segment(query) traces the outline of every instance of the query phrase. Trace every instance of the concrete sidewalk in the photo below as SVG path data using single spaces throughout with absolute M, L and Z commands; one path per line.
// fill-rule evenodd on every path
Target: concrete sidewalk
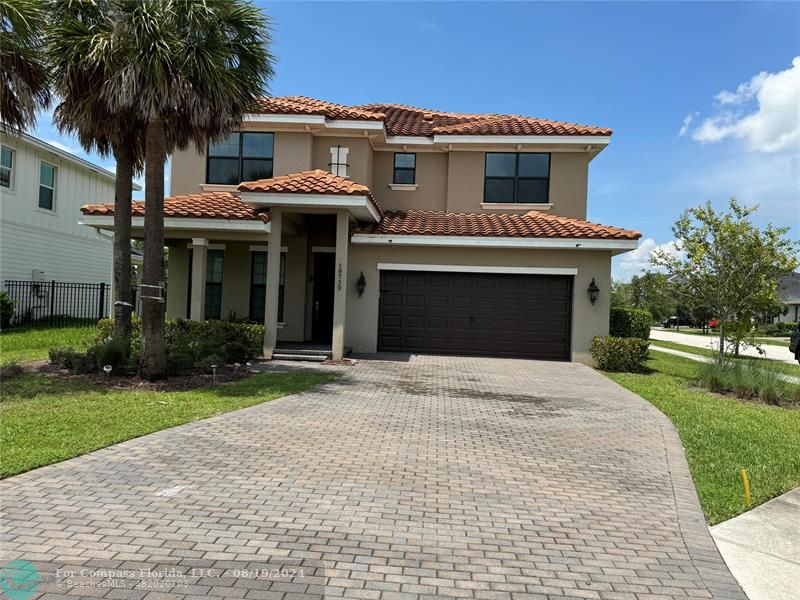
M 699 348 L 714 349 L 718 349 L 718 338 L 710 336 L 695 335 L 660 329 L 653 328 L 650 335 L 650 339 L 674 342 Z M 788 348 L 788 344 L 784 347 L 765 345 L 761 346 L 765 353 L 763 356 L 769 359 L 792 364 L 797 364 L 796 360 Z M 740 348 L 740 354 L 746 356 L 763 357 L 755 348 Z
M 706 356 L 660 346 L 656 344 L 651 344 L 650 350 L 653 351 L 661 352 L 685 358 L 695 361 L 708 363 L 713 362 L 714 359 Z M 792 383 L 800 384 L 800 377 L 797 377 L 785 374 L 779 374 L 779 377 L 785 381 Z
M 751 600 L 796 600 L 800 592 L 800 487 L 785 494 L 750 511 L 711 528 L 712 535 L 726 563 L 743 589 Z

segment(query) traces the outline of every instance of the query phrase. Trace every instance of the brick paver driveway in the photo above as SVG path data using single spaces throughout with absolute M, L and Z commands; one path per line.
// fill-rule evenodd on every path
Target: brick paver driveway
M 590 369 L 574 364 L 472 358 L 412 357 L 407 361 L 367 360 L 343 369 L 345 378 L 309 392 L 161 432 L 3 481 L 3 558 L 31 560 L 44 575 L 43 589 L 72 596 L 147 599 L 215 596 L 230 598 L 346 597 L 383 599 L 427 597 L 510 598 L 743 598 L 707 533 L 677 436 L 668 420 L 651 406 Z

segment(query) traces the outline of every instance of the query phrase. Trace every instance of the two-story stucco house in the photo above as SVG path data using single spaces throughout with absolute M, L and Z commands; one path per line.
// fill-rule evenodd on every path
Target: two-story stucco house
M 559 360 L 587 360 L 590 340 L 608 331 L 611 256 L 636 248 L 639 232 L 586 222 L 589 162 L 611 142 L 609 129 L 517 116 L 449 113 L 388 104 L 344 106 L 302 97 L 264 98 L 258 113 L 246 116 L 240 132 L 209 146 L 206 153 L 180 152 L 172 156 L 171 196 L 165 200 L 166 237 L 170 248 L 167 316 L 192 318 L 249 318 L 266 322 L 265 357 L 276 355 L 285 341 L 329 344 L 334 359 L 351 349 L 355 352 L 379 351 L 514 356 Z M 94 204 L 82 207 L 84 224 L 105 230 L 113 226 L 113 205 Z M 144 206 L 138 203 L 133 210 L 134 233 L 142 231 Z

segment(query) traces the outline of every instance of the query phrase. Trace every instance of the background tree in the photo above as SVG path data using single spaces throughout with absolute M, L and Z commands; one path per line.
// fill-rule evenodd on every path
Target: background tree
M 792 272 L 798 265 L 799 243 L 786 237 L 789 228 L 774 227 L 770 224 L 762 230 L 754 226 L 749 218 L 758 207 L 744 207 L 731 198 L 728 212 L 717 212 L 710 203 L 683 212 L 673 227 L 678 249 L 684 253 L 678 256 L 661 251 L 654 253 L 652 262 L 675 274 L 676 289 L 695 306 L 706 306 L 720 322 L 719 357 L 723 358 L 726 351 L 726 337 L 741 338 L 744 320 L 749 324 L 750 316 L 765 310 L 777 301 L 778 280 L 781 275 Z
M 103 85 L 102 94 L 112 113 L 133 112 L 145 126 L 145 238 L 141 296 L 143 325 L 142 375 L 150 379 L 162 378 L 166 372 L 164 336 L 164 304 L 157 300 L 164 277 L 164 164 L 168 153 L 190 139 L 201 152 L 209 140 L 224 135 L 239 126 L 242 117 L 264 94 L 271 75 L 273 59 L 268 50 L 269 38 L 268 20 L 256 7 L 243 0 L 217 0 L 211 3 L 188 0 L 116 0 L 119 12 L 112 62 L 115 66 Z
M 54 122 L 61 131 L 75 135 L 84 149 L 106 156 L 113 155 L 116 162 L 113 253 L 114 269 L 114 338 L 130 343 L 133 302 L 131 255 L 131 208 L 134 175 L 142 169 L 144 157 L 144 125 L 132 110 L 112 112 L 102 93 L 104 84 L 115 68 L 115 41 L 118 36 L 119 4 L 109 0 L 56 0 L 49 5 L 50 24 L 46 40 L 48 61 L 51 66 L 54 91 L 62 99 L 54 111 Z
M 25 129 L 35 124 L 36 111 L 47 108 L 50 101 L 50 91 L 48 85 L 47 69 L 42 56 L 42 43 L 46 19 L 46 14 L 43 0 L 0 0 L 0 124 L 16 129 Z

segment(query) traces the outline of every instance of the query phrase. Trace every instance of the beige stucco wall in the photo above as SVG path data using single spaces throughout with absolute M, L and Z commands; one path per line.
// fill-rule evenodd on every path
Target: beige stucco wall
M 166 315 L 167 319 L 187 318 L 187 299 L 189 268 L 189 251 L 186 240 L 180 240 L 168 246 Z
M 388 210 L 406 210 L 411 209 L 438 210 L 442 211 L 446 209 L 448 157 L 447 153 L 420 152 L 416 153 L 416 179 L 417 189 L 413 191 L 401 191 L 389 189 L 393 178 L 394 151 L 379 151 L 374 153 L 374 185 L 372 191 L 381 207 Z
M 380 276 L 377 267 L 378 263 L 500 266 L 555 267 L 579 269 L 573 284 L 574 291 L 572 317 L 572 360 L 590 363 L 589 346 L 594 336 L 608 334 L 608 328 L 611 255 L 608 251 L 552 250 L 524 250 L 414 247 L 395 247 L 351 244 L 348 265 L 348 289 L 345 344 L 357 352 L 376 352 L 377 338 Z M 586 291 L 593 277 L 601 290 L 599 298 L 595 305 L 591 304 Z M 363 270 L 368 285 L 363 295 L 359 298 L 354 284 Z
M 581 219 L 586 219 L 589 154 L 581 152 L 552 152 L 551 157 L 550 188 L 550 200 L 553 205 L 549 213 Z M 500 211 L 482 207 L 484 188 L 485 152 L 453 151 L 448 154 L 446 199 L 446 211 L 451 212 L 511 212 L 506 205 Z M 520 210 L 531 210 L 527 206 Z

